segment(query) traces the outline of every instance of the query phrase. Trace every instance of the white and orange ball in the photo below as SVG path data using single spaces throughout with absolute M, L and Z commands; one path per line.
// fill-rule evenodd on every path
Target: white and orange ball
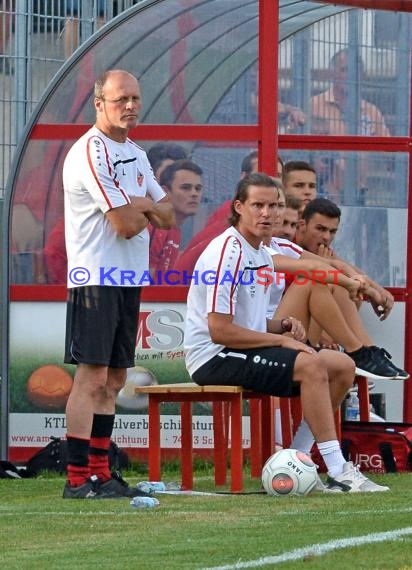
M 262 470 L 262 483 L 264 488 L 268 495 L 275 496 L 284 496 L 297 495 L 304 496 L 311 492 L 316 486 L 318 476 L 316 465 L 309 456 L 295 449 L 282 449 L 268 458 Z

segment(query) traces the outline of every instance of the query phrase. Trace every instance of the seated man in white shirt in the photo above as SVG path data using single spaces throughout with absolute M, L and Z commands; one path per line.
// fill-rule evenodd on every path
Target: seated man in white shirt
M 375 379 L 389 379 L 406 380 L 410 375 L 394 364 L 386 350 L 375 346 L 363 324 L 356 307 L 343 287 L 336 287 L 333 283 L 329 289 L 313 286 L 311 282 L 303 283 L 296 280 L 287 291 L 276 316 L 291 314 L 297 315 L 309 331 L 309 337 L 312 343 L 328 346 L 342 346 L 356 362 L 357 373 Z M 319 257 L 316 253 L 319 249 L 320 235 L 324 238 L 322 243 L 324 248 L 329 247 L 338 227 L 340 216 L 340 209 L 332 202 L 324 198 L 314 200 L 305 208 L 302 219 L 299 223 L 296 239 L 297 243 L 293 243 L 287 240 L 272 237 L 271 244 L 273 249 L 296 259 L 324 261 L 335 269 L 343 271 L 346 275 L 364 279 L 367 286 L 367 294 L 371 296 L 371 301 L 376 307 L 376 311 L 384 317 L 389 313 L 389 307 L 378 308 L 386 291 L 366 276 L 360 275 L 358 270 L 335 256 Z M 322 331 L 326 331 L 332 342 L 326 345 L 320 336 Z M 289 272 L 294 271 L 284 262 L 281 269 Z M 272 308 L 276 311 L 276 304 L 272 301 Z M 323 232 L 318 226 L 327 228 Z M 310 327 L 308 320 L 313 317 Z M 333 296 L 333 300 L 328 297 Z
M 293 318 L 283 321 L 267 319 L 270 279 L 274 269 L 272 257 L 261 242 L 272 233 L 273 219 L 278 203 L 277 184 L 273 178 L 262 173 L 253 173 L 239 182 L 232 204 L 232 225 L 208 245 L 197 261 L 195 269 L 199 278 L 191 283 L 188 296 L 185 338 L 186 366 L 193 381 L 201 385 L 210 384 L 240 385 L 248 389 L 282 397 L 300 393 L 306 429 L 312 433 L 328 470 L 327 488 L 334 491 L 349 492 L 366 492 L 387 491 L 388 487 L 380 486 L 365 477 L 352 462 L 346 462 L 342 454 L 335 428 L 334 415 L 353 383 L 355 363 L 345 354 L 329 350 L 315 351 L 305 343 L 306 333 L 301 323 Z

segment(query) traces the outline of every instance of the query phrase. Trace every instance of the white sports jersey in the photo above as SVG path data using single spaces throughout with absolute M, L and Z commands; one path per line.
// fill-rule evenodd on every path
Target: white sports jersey
M 279 249 L 279 253 L 283 254 L 295 259 L 299 259 L 303 253 L 303 249 L 302 247 L 287 239 L 286 238 L 272 237 L 271 242 L 271 247 L 275 242 Z
M 135 286 L 148 284 L 149 242 L 149 234 L 147 228 L 130 239 L 124 239 L 117 234 L 104 214 L 110 210 L 130 203 L 130 196 L 144 197 L 149 195 L 156 203 L 166 195 L 155 178 L 144 150 L 128 138 L 123 144 L 110 139 L 95 127 L 93 127 L 72 146 L 65 160 L 63 170 L 63 180 L 65 196 L 65 233 L 68 262 L 68 287 L 87 285 L 104 285 Z
M 185 335 L 186 365 L 190 375 L 220 352 L 224 346 L 212 343 L 208 327 L 208 313 L 215 312 L 233 316 L 233 322 L 238 325 L 255 331 L 266 332 L 266 315 L 269 296 L 268 276 L 273 277 L 273 265 L 272 258 L 262 245 L 257 249 L 253 248 L 234 227 L 230 228 L 210 242 L 197 261 L 194 272 L 195 278 L 191 283 L 188 296 Z
M 296 259 L 300 259 L 303 249 L 289 240 L 282 238 L 272 237 L 271 239 L 270 246 L 265 247 L 271 255 L 284 255 Z M 267 318 L 271 319 L 276 311 L 284 293 L 285 287 L 285 275 L 279 272 L 274 272 L 274 277 L 270 292 L 270 299 L 268 309 Z M 275 271 L 276 271 L 276 262 L 275 264 Z

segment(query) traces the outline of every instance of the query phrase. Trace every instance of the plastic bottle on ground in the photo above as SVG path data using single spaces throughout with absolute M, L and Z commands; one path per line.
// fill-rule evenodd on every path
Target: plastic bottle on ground
M 134 497 L 130 502 L 130 505 L 135 508 L 153 508 L 159 506 L 159 500 L 153 497 L 144 497 L 136 496 L 138 497 Z

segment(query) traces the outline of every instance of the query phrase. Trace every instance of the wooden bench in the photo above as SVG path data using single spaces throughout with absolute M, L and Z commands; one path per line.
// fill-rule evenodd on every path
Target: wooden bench
M 247 391 L 239 386 L 230 386 L 216 385 L 200 386 L 194 383 L 179 383 L 137 387 L 134 392 L 148 394 L 149 430 L 149 478 L 155 481 L 161 478 L 160 403 L 177 402 L 181 404 L 181 448 L 182 482 L 183 489 L 193 490 L 192 406 L 193 402 L 212 402 L 214 449 L 215 485 L 222 485 L 226 484 L 227 460 L 227 452 L 229 440 L 229 419 L 230 421 L 230 452 L 231 492 L 240 492 L 243 486 L 242 404 L 244 400 L 249 400 L 251 423 L 251 475 L 259 478 L 263 464 L 274 451 L 274 419 L 273 398 L 268 395 Z
M 243 487 L 243 462 L 242 407 L 244 399 L 249 401 L 250 419 L 250 443 L 251 477 L 260 477 L 263 464 L 270 455 L 274 453 L 275 443 L 274 398 L 268 395 L 245 390 L 239 386 L 210 385 L 200 386 L 194 383 L 176 383 L 169 384 L 135 387 L 135 394 L 148 393 L 149 433 L 149 478 L 155 482 L 161 479 L 160 403 L 176 402 L 181 404 L 181 446 L 182 488 L 189 490 L 193 489 L 192 402 L 212 402 L 215 481 L 217 486 L 226 484 L 227 470 L 227 452 L 229 445 L 229 419 L 231 440 L 230 451 L 231 492 L 240 492 Z M 281 429 L 283 447 L 289 447 L 302 417 L 300 397 L 280 398 Z M 367 378 L 358 376 L 354 379 L 357 384 L 360 404 L 360 420 L 369 422 L 369 394 Z M 339 440 L 341 431 L 341 417 L 339 409 L 334 416 Z

